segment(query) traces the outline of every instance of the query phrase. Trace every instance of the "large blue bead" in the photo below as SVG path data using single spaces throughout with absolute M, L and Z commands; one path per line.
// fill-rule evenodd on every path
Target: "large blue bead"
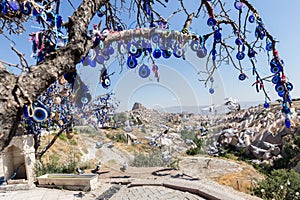
M 137 65 L 137 61 L 136 57 L 131 55 L 131 56 L 128 57 L 127 62 L 127 66 L 132 69 L 136 67 Z
M 161 57 L 161 50 L 158 48 L 156 48 L 153 52 L 153 57 L 157 59 Z

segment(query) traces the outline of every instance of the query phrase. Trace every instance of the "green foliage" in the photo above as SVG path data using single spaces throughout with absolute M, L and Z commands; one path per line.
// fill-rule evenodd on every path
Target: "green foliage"
M 289 200 L 300 199 L 299 195 L 300 189 L 300 174 L 293 170 L 287 171 L 284 169 L 281 169 L 277 170 L 273 170 L 269 176 L 264 180 L 258 183 L 259 187 L 253 189 L 254 194 L 264 199 L 269 199 L 282 200 L 284 199 Z
M 77 141 L 73 139 L 71 140 L 70 141 L 70 145 L 75 145 L 73 146 L 77 145 Z
M 195 155 L 200 154 L 202 146 L 204 142 L 203 139 L 198 139 L 196 135 L 194 139 L 193 140 L 193 141 L 196 145 L 198 147 L 191 149 L 189 149 L 185 152 L 189 155 Z
M 116 142 L 127 143 L 127 139 L 124 134 L 117 134 L 115 138 Z
M 40 176 L 44 174 L 51 173 L 75 173 L 76 168 L 77 164 L 74 160 L 71 161 L 66 163 L 65 165 L 59 165 L 57 159 L 51 160 L 51 163 L 44 164 L 46 163 L 41 162 L 35 165 L 35 170 L 36 176 Z
M 134 159 L 130 164 L 131 166 L 138 167 L 178 167 L 178 162 L 179 162 L 178 158 L 173 158 L 169 160 L 171 161 L 165 162 L 162 159 L 162 155 L 161 151 L 157 150 L 154 150 L 149 153 L 150 154 L 137 153 L 134 158 Z
M 189 140 L 194 140 L 195 136 L 196 138 L 196 133 L 192 131 L 184 130 L 183 129 L 180 133 L 182 139 L 185 141 L 188 139 Z
M 63 133 L 59 135 L 59 139 L 65 141 L 67 140 L 66 135 L 67 134 Z

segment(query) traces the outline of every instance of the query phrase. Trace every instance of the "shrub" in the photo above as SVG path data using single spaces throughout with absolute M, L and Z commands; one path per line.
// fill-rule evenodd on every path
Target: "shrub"
M 278 170 L 273 170 L 269 176 L 264 180 L 263 180 L 258 183 L 258 187 L 253 189 L 254 194 L 264 199 L 273 199 L 280 200 L 284 199 L 289 200 L 300 199 L 299 195 L 300 189 L 300 174 L 293 170 L 288 171 L 284 169 L 280 169 Z

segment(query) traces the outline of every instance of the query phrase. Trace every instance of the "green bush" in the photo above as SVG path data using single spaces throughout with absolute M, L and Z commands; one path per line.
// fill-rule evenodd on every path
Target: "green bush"
M 300 174 L 293 170 L 288 171 L 284 169 L 281 169 L 277 170 L 273 170 L 269 176 L 264 180 L 258 183 L 258 187 L 253 189 L 254 194 L 264 199 L 287 200 L 291 200 L 300 199 L 299 195 L 300 191 Z
M 131 166 L 138 167 L 173 167 L 177 168 L 179 166 L 177 166 L 179 161 L 178 158 L 173 158 L 168 161 L 169 162 L 164 162 L 162 158 L 162 154 L 161 151 L 157 150 L 154 150 L 149 153 L 150 154 L 137 153 L 134 158 L 134 159 L 130 164 Z
M 192 131 L 184 130 L 183 129 L 180 133 L 182 139 L 185 141 L 188 139 L 190 140 L 194 140 L 195 136 L 196 138 L 196 133 Z

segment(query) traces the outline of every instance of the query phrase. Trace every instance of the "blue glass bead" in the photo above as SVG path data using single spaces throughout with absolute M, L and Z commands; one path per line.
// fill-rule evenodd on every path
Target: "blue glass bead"
M 287 128 L 290 128 L 291 127 L 291 123 L 289 119 L 287 117 L 285 120 L 285 124 Z
M 32 12 L 33 16 L 38 16 L 39 14 L 39 12 L 34 8 Z
M 254 23 L 255 19 L 256 18 L 252 15 L 251 14 L 248 18 L 248 20 L 250 23 Z
M 90 66 L 94 68 L 95 66 L 96 68 L 96 61 L 93 59 L 94 60 L 88 59 L 88 62 Z
M 56 18 L 56 26 L 59 30 L 60 29 L 63 22 L 62 18 L 59 14 Z
M 263 27 L 260 25 L 258 25 L 255 30 L 255 37 L 260 38 L 262 41 L 265 36 L 265 31 L 264 27 Z
M 216 55 L 212 55 L 212 60 L 215 61 L 216 59 Z
M 243 60 L 245 56 L 245 53 L 243 52 L 239 52 L 236 54 L 236 58 L 239 60 Z
M 153 57 L 157 59 L 161 57 L 161 50 L 158 48 L 156 48 L 153 52 Z
M 207 49 L 203 46 L 204 47 L 200 47 L 197 52 L 197 56 L 200 58 L 204 58 L 207 54 Z
M 88 98 L 86 97 L 82 97 L 81 99 L 81 103 L 85 104 L 88 103 Z
M 137 65 L 137 61 L 136 57 L 131 55 L 131 56 L 128 57 L 127 62 L 127 66 L 131 69 L 135 68 Z
M 127 48 L 128 52 L 132 54 L 136 54 L 138 49 L 136 45 L 134 44 L 136 43 L 130 42 L 129 42 L 127 46 Z
M 104 64 L 104 60 L 105 61 L 103 56 L 102 55 L 98 55 L 97 57 L 96 55 L 96 61 L 100 64 Z
M 21 12 L 25 15 L 29 15 L 31 12 L 31 3 L 29 2 L 25 2 L 27 3 L 22 3 L 21 6 Z
M 170 58 L 172 54 L 172 50 L 170 49 L 166 50 L 163 50 L 162 52 L 162 56 L 166 59 Z
M 107 78 L 104 78 L 101 84 L 103 88 L 107 89 L 111 84 L 111 82 L 109 78 L 110 77 L 105 77 Z
M 157 44 L 158 42 L 159 44 L 160 38 L 160 37 L 158 33 L 154 33 L 151 38 L 152 42 Z
M 281 79 L 280 76 L 277 75 L 272 78 L 272 83 L 275 84 L 276 84 L 280 83 Z
M 212 55 L 216 55 L 217 53 L 216 49 L 213 49 L 212 51 Z
M 124 42 L 119 42 L 118 45 L 118 52 L 121 54 L 125 54 L 126 52 L 126 46 Z
M 235 40 L 235 44 L 238 45 L 242 45 L 243 43 L 243 39 L 242 38 L 238 38 Z
M 180 58 L 183 54 L 183 49 L 179 47 L 176 46 L 173 50 L 173 54 L 176 58 Z
M 269 103 L 267 102 L 264 103 L 264 108 L 269 108 Z
M 114 54 L 114 50 L 112 46 L 108 46 L 106 49 L 106 54 L 109 55 L 113 55 Z
M 273 50 L 273 47 L 271 42 L 268 42 L 266 45 L 266 50 L 269 51 Z
M 133 55 L 137 58 L 139 58 L 142 54 L 142 50 L 140 49 L 138 49 L 136 53 L 136 54 Z
M 238 78 L 241 82 L 242 81 L 246 79 L 246 75 L 243 73 L 241 73 Z
M 286 87 L 288 91 L 292 91 L 293 89 L 293 84 L 289 82 L 287 82 L 286 85 Z
M 209 91 L 210 94 L 214 94 L 215 91 L 214 88 L 210 88 Z
M 284 97 L 285 91 L 280 91 L 282 92 L 278 92 L 278 96 L 280 97 Z
M 237 0 L 234 4 L 234 6 L 237 10 L 241 10 L 243 7 L 244 6 L 242 2 L 238 1 Z
M 8 1 L 8 4 L 11 10 L 14 11 L 18 11 L 20 8 L 19 3 L 17 1 L 13 0 L 12 1 Z
M 88 66 L 89 65 L 89 61 L 88 57 L 86 57 L 82 59 L 82 62 L 83 66 Z
M 276 92 L 279 92 L 277 93 L 282 92 L 284 91 L 284 86 L 280 84 L 277 84 L 275 87 Z
M 214 78 L 213 77 L 209 77 L 211 78 L 209 79 L 212 84 L 214 82 Z
M 274 66 L 270 68 L 270 71 L 275 74 L 276 74 L 282 71 L 282 67 L 280 66 Z
M 0 13 L 1 11 L 4 15 L 8 14 L 8 9 L 5 1 L 1 3 L 0 8 Z
M 193 51 L 197 51 L 199 48 L 199 41 L 197 40 L 193 40 L 190 45 L 190 46 L 192 50 Z
M 140 65 L 139 71 L 140 72 L 138 72 L 140 77 L 143 78 L 147 78 L 150 74 L 150 70 L 148 66 L 144 64 L 141 66 Z
M 249 49 L 248 53 L 248 57 L 251 58 L 255 57 L 255 54 L 257 54 L 253 49 Z
M 220 31 L 218 30 L 216 31 L 215 31 L 214 35 L 214 39 L 216 43 L 220 43 L 222 38 L 222 35 Z
M 215 26 L 217 22 L 213 17 L 209 17 L 211 18 L 208 18 L 207 23 L 208 26 Z

